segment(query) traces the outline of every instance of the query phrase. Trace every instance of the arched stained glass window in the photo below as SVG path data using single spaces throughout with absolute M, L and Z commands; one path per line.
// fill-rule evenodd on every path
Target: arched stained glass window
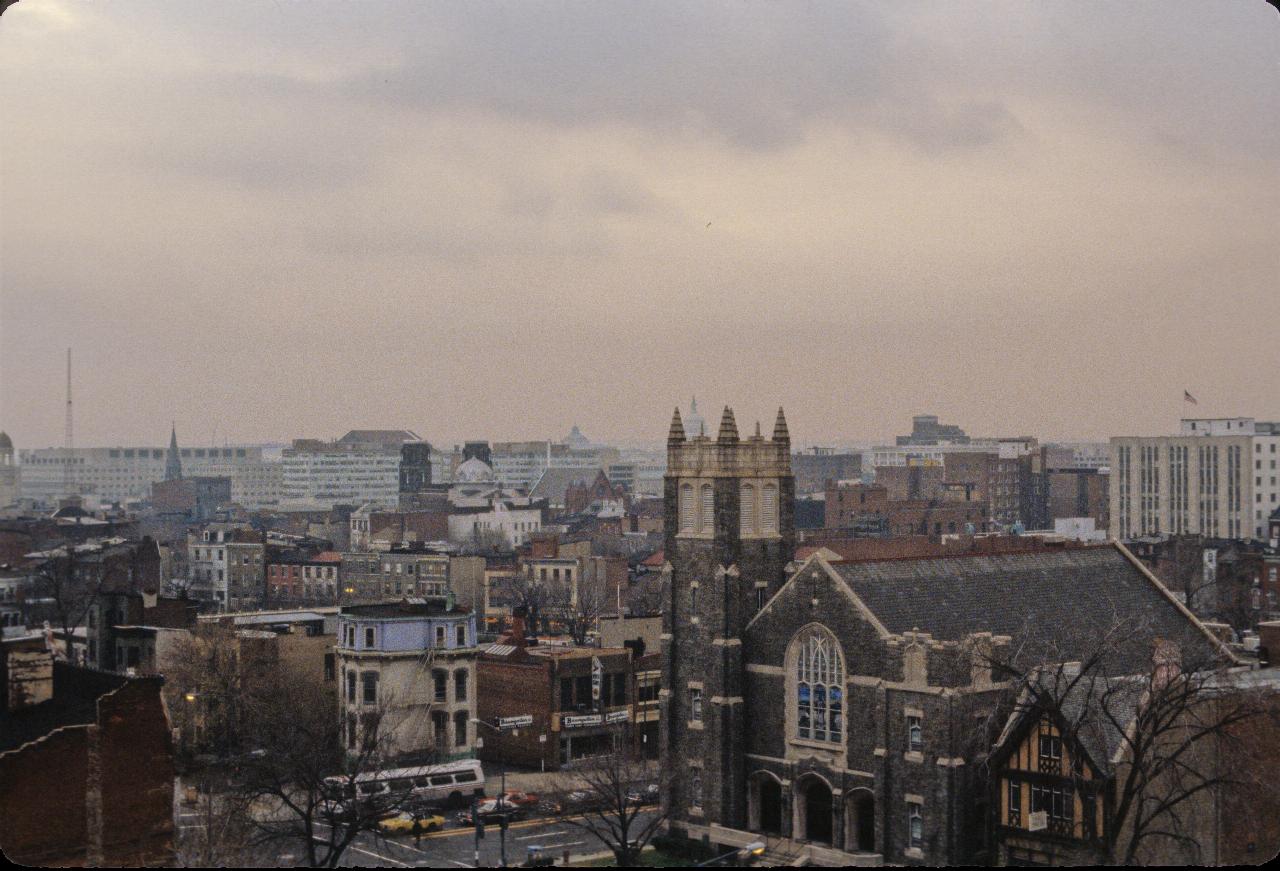
M 844 677 L 840 651 L 833 634 L 818 626 L 811 626 L 802 631 L 792 642 L 791 652 L 794 685 L 793 696 L 796 713 L 796 736 L 801 739 L 840 743 L 843 739 L 844 717 Z

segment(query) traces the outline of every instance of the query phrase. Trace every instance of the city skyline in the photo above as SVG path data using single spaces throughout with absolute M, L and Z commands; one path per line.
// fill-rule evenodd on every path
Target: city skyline
M 1264 4 L 1130 5 L 1089 9 L 990 4 L 920 10 L 893 6 L 732 4 L 683 9 L 373 3 L 224 5 L 43 2 L 10 6 L 0 29 L 0 95 L 21 125 L 6 125 L 0 314 L 0 419 L 19 445 L 61 445 L 64 348 L 75 347 L 78 444 L 149 442 L 162 421 L 215 422 L 237 443 L 336 433 L 349 425 L 416 425 L 444 443 L 483 433 L 555 438 L 575 420 L 601 442 L 639 436 L 687 396 L 760 398 L 759 416 L 783 404 L 800 440 L 872 439 L 923 409 L 982 433 L 1039 433 L 1087 439 L 1170 428 L 1187 389 L 1201 400 L 1195 414 L 1278 416 L 1267 374 L 1280 370 L 1275 329 L 1280 126 L 1269 35 L 1275 12 Z

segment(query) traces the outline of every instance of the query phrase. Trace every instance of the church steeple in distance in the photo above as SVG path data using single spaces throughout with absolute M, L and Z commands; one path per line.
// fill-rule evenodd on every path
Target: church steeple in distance
M 171 437 L 169 446 L 166 455 L 166 463 L 164 480 L 168 481 L 175 480 L 180 480 L 182 477 L 182 471 L 178 447 L 176 437 L 176 424 L 171 426 Z

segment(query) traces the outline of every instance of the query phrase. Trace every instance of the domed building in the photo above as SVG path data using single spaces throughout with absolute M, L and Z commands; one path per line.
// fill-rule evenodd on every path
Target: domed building
M 454 474 L 454 484 L 463 484 L 493 483 L 497 480 L 492 467 L 477 457 L 473 457 L 460 464 Z

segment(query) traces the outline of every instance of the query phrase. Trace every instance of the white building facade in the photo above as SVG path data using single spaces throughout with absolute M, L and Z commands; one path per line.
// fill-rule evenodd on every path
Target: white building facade
M 452 599 L 427 599 L 382 604 L 348 606 L 339 614 L 336 659 L 340 680 L 343 745 L 353 750 L 359 746 L 366 713 L 381 713 L 387 749 L 391 754 L 429 754 L 437 759 L 470 754 L 474 751 L 476 702 L 476 622 L 473 613 L 452 603 Z
M 399 504 L 400 449 L 388 450 L 365 448 L 305 440 L 299 440 L 282 452 L 282 479 L 280 507 L 285 509 L 304 510 L 329 509 L 338 504 L 361 505 L 369 502 L 372 507 L 395 509 Z
M 1256 421 L 1251 418 L 1183 419 L 1178 435 L 1111 438 L 1110 495 L 1111 536 L 1121 540 L 1150 536 L 1192 534 L 1231 539 L 1264 539 L 1268 517 L 1280 504 L 1280 424 Z
M 166 449 L 157 447 L 64 448 L 23 449 L 19 455 L 22 468 L 22 496 L 52 505 L 66 493 L 68 480 L 79 495 L 96 495 L 105 502 L 147 498 L 152 484 L 165 479 Z M 183 477 L 219 476 L 231 478 L 232 499 L 248 508 L 271 507 L 279 501 L 280 465 L 263 459 L 263 448 L 257 446 L 180 448 Z

